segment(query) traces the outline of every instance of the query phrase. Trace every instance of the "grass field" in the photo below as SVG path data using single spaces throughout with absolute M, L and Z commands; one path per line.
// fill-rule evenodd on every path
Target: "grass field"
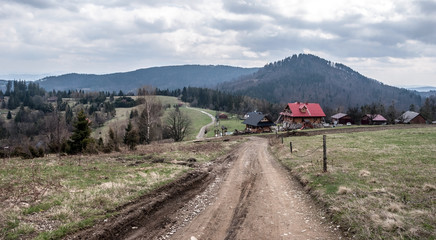
M 342 134 L 327 134 L 327 143 L 328 173 L 322 173 L 322 136 L 286 138 L 283 145 L 276 141 L 272 149 L 276 156 L 286 165 L 291 168 L 293 173 L 327 206 L 335 221 L 344 229 L 353 233 L 357 239 L 436 239 L 436 128 L 418 128 Z M 291 140 L 294 152 L 290 154 L 289 145 Z
M 191 119 L 192 123 L 191 130 L 189 134 L 186 138 L 185 140 L 194 140 L 202 127 L 210 123 L 211 122 L 211 118 L 207 115 L 203 113 L 201 113 L 201 111 L 205 111 L 204 109 L 194 108 L 181 108 L 181 111 L 187 114 Z
M 221 126 L 225 126 L 226 127 L 228 132 L 234 132 L 236 128 L 238 131 L 242 131 L 245 129 L 245 125 L 241 123 L 244 121 L 242 120 L 240 120 L 237 115 L 234 115 L 226 113 L 229 117 L 229 119 L 225 120 L 220 120 L 217 125 L 213 128 L 208 129 L 208 131 L 206 135 L 206 137 L 213 137 L 214 135 L 214 129 L 217 129 L 221 131 Z
M 229 150 L 235 146 L 235 142 L 210 142 L 194 143 L 190 142 L 172 143 L 156 143 L 140 146 L 133 152 L 117 153 L 86 156 L 69 156 L 59 159 L 54 156 L 29 160 L 15 159 L 2 159 L 0 166 L 0 239 L 59 239 L 68 234 L 84 227 L 93 225 L 97 220 L 105 219 L 116 213 L 116 207 L 124 204 L 163 184 L 167 183 L 191 169 L 175 163 L 175 161 L 185 161 L 190 158 L 194 158 L 199 162 L 209 161 Z M 164 163 L 154 163 L 154 160 L 164 161 Z
M 124 133 L 124 130 L 127 125 L 128 120 L 130 115 L 130 112 L 135 109 L 139 109 L 141 107 L 139 106 L 134 106 L 136 107 L 128 108 L 116 108 L 116 114 L 114 118 L 108 121 L 101 127 L 95 129 L 94 128 L 91 136 L 97 139 L 101 137 L 105 140 L 108 136 L 109 130 L 109 128 L 117 129 L 122 132 Z M 168 104 L 172 106 L 179 103 L 178 99 L 176 97 L 160 96 L 156 96 L 163 106 Z M 137 98 L 134 95 L 133 98 Z

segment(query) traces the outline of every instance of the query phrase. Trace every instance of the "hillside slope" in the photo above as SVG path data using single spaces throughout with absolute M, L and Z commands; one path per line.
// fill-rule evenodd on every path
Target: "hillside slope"
M 381 103 L 387 106 L 393 103 L 397 109 L 405 110 L 412 104 L 417 106 L 421 105 L 421 97 L 415 92 L 386 85 L 375 80 L 366 77 L 346 66 L 342 64 L 331 62 L 313 55 L 300 54 L 272 63 L 268 64 L 255 73 L 241 78 L 236 81 L 220 84 L 219 88 L 227 91 L 231 91 L 236 93 L 253 97 L 262 98 L 274 102 L 292 102 L 299 101 L 318 102 L 324 107 L 336 108 L 341 107 L 345 108 L 359 106 L 374 103 Z
M 47 77 L 37 81 L 41 86 L 49 91 L 54 89 L 57 90 L 80 89 L 95 91 L 134 91 L 141 86 L 148 85 L 162 89 L 171 89 L 182 88 L 186 86 L 207 87 L 215 86 L 216 84 L 238 78 L 243 75 L 250 74 L 258 70 L 258 68 L 243 68 L 227 66 L 216 66 L 210 65 L 206 66 L 198 65 L 184 65 L 182 66 L 170 66 L 141 69 L 129 72 L 106 74 L 101 75 L 91 74 L 80 74 L 74 73 L 56 76 Z

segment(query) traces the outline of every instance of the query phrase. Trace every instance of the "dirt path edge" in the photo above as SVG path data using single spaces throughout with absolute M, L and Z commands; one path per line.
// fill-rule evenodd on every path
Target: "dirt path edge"
M 296 180 L 301 185 L 303 189 L 310 197 L 320 210 L 324 211 L 324 212 L 331 222 L 339 225 L 339 228 L 345 239 L 350 238 L 354 235 L 352 227 L 346 222 L 336 220 L 335 216 L 333 211 L 331 211 L 330 204 L 322 199 L 320 197 L 319 193 L 309 186 L 309 181 L 305 178 L 303 176 L 300 172 L 294 170 L 285 164 L 275 155 L 271 149 L 271 145 L 270 144 L 268 150 L 274 157 L 279 165 L 280 164 L 282 168 L 286 170 L 292 178 Z M 322 174 L 328 174 L 327 172 Z
M 133 228 L 139 226 L 150 225 L 149 229 L 161 229 L 167 224 L 166 219 L 156 216 L 161 216 L 167 212 L 173 212 L 183 205 L 186 201 L 193 197 L 200 192 L 204 190 L 213 178 L 212 174 L 206 170 L 195 170 L 182 176 L 175 181 L 165 185 L 139 198 L 139 199 L 119 207 L 114 211 L 119 211 L 120 213 L 108 219 L 102 221 L 87 229 L 82 230 L 70 236 L 67 236 L 66 239 L 116 239 L 124 235 Z

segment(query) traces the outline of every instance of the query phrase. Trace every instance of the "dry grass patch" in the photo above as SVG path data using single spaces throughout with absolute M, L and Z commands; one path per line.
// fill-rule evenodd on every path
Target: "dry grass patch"
M 154 143 L 149 145 L 139 146 L 137 151 L 85 156 L 68 156 L 59 160 L 56 156 L 30 160 L 14 159 L 4 159 L 0 167 L 0 239 L 60 239 L 69 233 L 85 227 L 91 226 L 97 221 L 111 216 L 116 213 L 117 207 L 121 206 L 158 187 L 168 183 L 190 170 L 187 166 L 170 163 L 174 160 L 181 162 L 193 157 L 199 162 L 209 161 L 238 146 L 238 141 L 220 142 L 210 142 Z
M 337 193 L 339 195 L 343 195 L 350 194 L 352 191 L 350 188 L 342 186 L 339 186 Z

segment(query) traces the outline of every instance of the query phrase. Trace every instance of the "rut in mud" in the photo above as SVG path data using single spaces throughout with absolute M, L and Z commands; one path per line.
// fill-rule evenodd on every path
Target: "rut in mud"
M 339 229 L 329 224 L 327 219 L 301 187 L 290 175 L 268 152 L 268 139 L 253 137 L 239 148 L 226 157 L 215 161 L 210 167 L 199 170 L 188 179 L 181 179 L 166 189 L 158 191 L 156 196 L 146 196 L 136 203 L 123 208 L 119 217 L 107 221 L 73 237 L 77 239 L 85 238 L 104 239 L 256 239 L 338 239 L 342 238 Z

